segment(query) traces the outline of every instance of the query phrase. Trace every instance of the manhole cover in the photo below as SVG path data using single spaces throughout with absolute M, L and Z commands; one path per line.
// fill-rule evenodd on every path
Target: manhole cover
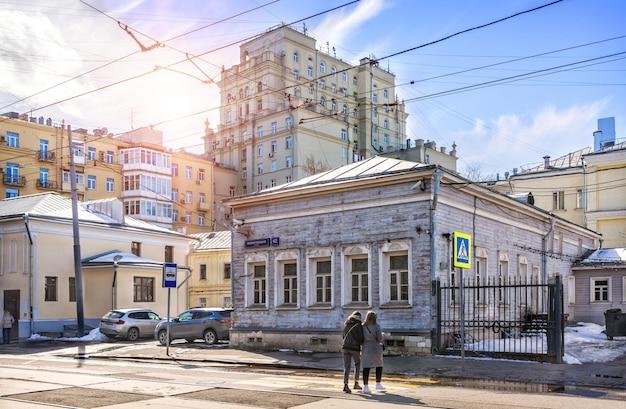
M 89 409 L 105 406 L 134 402 L 154 398 L 149 396 L 129 393 L 110 391 L 104 391 L 96 389 L 82 388 L 63 388 L 52 390 L 12 395 L 8 397 L 17 400 L 75 407 Z
M 215 388 L 206 390 L 189 393 L 177 396 L 188 398 L 237 404 L 257 406 L 266 408 L 281 409 L 285 409 L 319 401 L 326 398 L 320 397 L 279 393 L 249 390 Z

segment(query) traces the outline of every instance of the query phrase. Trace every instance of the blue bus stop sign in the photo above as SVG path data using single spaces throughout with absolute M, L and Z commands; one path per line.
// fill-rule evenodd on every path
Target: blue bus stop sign
M 173 263 L 164 263 L 163 268 L 163 288 L 176 288 L 177 270 L 177 264 Z

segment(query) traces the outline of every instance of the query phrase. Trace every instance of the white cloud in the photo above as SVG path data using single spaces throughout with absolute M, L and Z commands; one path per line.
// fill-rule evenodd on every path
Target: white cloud
M 504 114 L 493 120 L 476 119 L 473 129 L 456 132 L 454 138 L 459 146 L 459 155 L 463 162 L 458 165 L 461 170 L 467 163 L 480 162 L 491 172 L 504 172 L 515 167 L 520 168 L 542 162 L 545 155 L 555 158 L 580 149 L 593 145 L 593 132 L 602 109 L 609 101 L 605 99 L 586 104 L 573 106 L 562 109 L 547 105 L 538 111 L 524 115 L 512 114 Z
M 346 11 L 346 9 L 331 14 L 323 20 L 315 30 L 318 33 L 322 34 L 326 38 L 332 39 L 333 43 L 343 44 L 358 34 L 359 29 L 361 25 L 377 16 L 386 6 L 384 0 L 363 0 L 353 11 Z

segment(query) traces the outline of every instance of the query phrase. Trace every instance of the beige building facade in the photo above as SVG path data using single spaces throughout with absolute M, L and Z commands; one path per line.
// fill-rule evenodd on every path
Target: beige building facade
M 626 247 L 626 184 L 626 142 L 595 151 L 586 148 L 553 160 L 547 156 L 543 165 L 509 177 L 505 180 L 497 181 L 494 187 L 499 191 L 527 201 L 530 193 L 534 205 L 572 222 L 598 232 L 603 236 L 602 248 Z
M 177 263 L 179 287 L 172 290 L 170 308 L 173 315 L 188 308 L 188 285 L 185 279 L 189 271 L 188 255 L 191 237 L 128 217 L 123 216 L 123 205 L 118 199 L 79 203 L 77 216 L 80 240 L 81 274 L 76 274 L 74 255 L 73 217 L 71 199 L 56 193 L 43 193 L 0 200 L 0 282 L 2 305 L 12 311 L 18 320 L 16 327 L 19 338 L 25 338 L 35 334 L 62 334 L 67 325 L 77 325 L 80 276 L 82 280 L 82 295 L 85 327 L 97 328 L 102 316 L 112 308 L 136 307 L 149 308 L 164 316 L 167 312 L 168 289 L 163 287 L 163 262 Z M 119 257 L 106 261 L 106 255 Z

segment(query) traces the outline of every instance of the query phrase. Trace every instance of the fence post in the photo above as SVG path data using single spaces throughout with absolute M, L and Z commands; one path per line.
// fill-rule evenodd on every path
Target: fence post
M 562 277 L 559 275 L 555 275 L 553 283 L 548 283 L 548 313 L 547 342 L 548 354 L 552 359 L 553 363 L 563 363 L 564 348 L 563 335 L 564 330 L 563 311 L 563 296 Z
M 441 284 L 438 278 L 431 282 L 433 293 L 435 297 L 436 318 L 436 322 L 431 339 L 431 353 L 436 355 L 439 351 L 439 348 L 441 344 Z

